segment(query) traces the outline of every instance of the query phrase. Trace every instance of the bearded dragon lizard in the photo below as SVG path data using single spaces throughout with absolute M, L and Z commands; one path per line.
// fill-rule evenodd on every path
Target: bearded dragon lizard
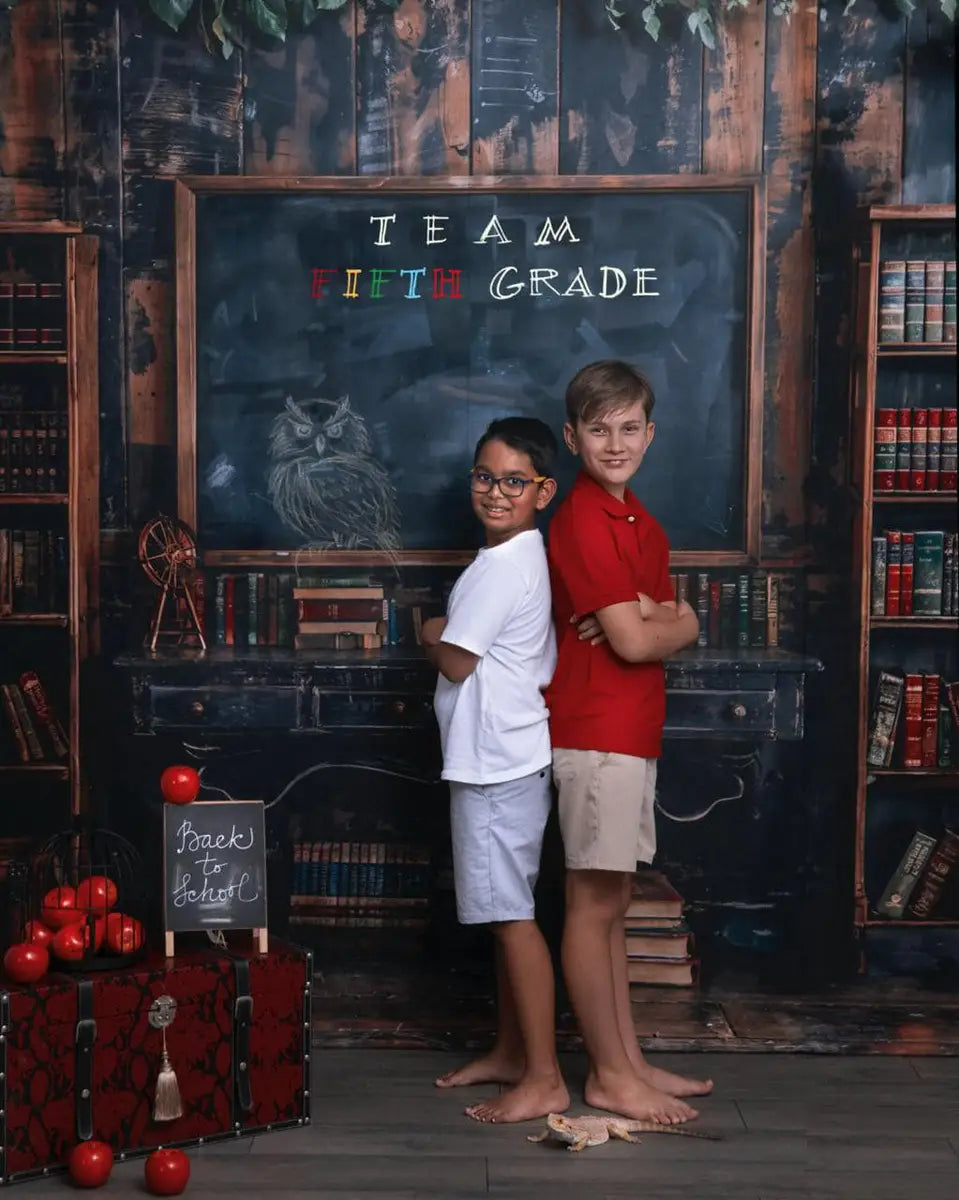
M 618 1116 L 585 1115 L 569 1117 L 559 1114 L 551 1113 L 546 1116 L 546 1127 L 540 1134 L 527 1136 L 529 1142 L 540 1142 L 552 1138 L 567 1144 L 567 1149 L 575 1152 L 607 1142 L 611 1137 L 637 1144 L 642 1140 L 632 1135 L 637 1132 L 670 1134 L 712 1140 L 721 1140 L 721 1135 L 687 1128 L 683 1125 L 666 1125 L 644 1120 L 635 1120 Z

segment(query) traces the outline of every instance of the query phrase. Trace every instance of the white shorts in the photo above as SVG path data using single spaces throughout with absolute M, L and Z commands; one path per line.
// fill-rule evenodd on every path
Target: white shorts
M 534 890 L 539 871 L 544 832 L 551 805 L 550 768 L 545 769 L 515 780 L 486 785 L 450 781 L 452 850 L 458 919 L 463 925 L 534 919 Z
M 553 750 L 553 774 L 558 792 L 558 812 L 567 868 L 635 872 L 637 863 L 652 863 L 656 849 L 655 796 L 657 761 L 617 753 L 559 748 Z

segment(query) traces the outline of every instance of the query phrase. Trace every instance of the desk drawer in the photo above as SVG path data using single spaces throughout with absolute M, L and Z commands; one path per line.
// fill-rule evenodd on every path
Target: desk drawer
M 319 728 L 377 727 L 396 728 L 427 728 L 435 725 L 432 696 L 377 692 L 325 692 L 317 690 L 314 694 L 314 723 Z
M 711 736 L 715 737 L 745 735 L 772 737 L 776 731 L 776 689 L 761 691 L 698 689 L 694 690 L 668 689 L 667 694 L 665 734 L 676 737 Z
M 229 684 L 187 688 L 152 685 L 149 689 L 146 717 L 147 725 L 154 730 L 169 728 L 224 729 L 299 729 L 299 690 L 293 686 L 279 686 Z

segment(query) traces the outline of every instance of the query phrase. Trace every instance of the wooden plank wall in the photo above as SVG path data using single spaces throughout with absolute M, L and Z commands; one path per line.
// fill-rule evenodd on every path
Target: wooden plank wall
M 0 12 L 0 218 L 77 218 L 101 238 L 101 522 L 105 536 L 105 573 L 120 580 L 103 591 L 114 600 L 117 638 L 124 634 L 123 576 L 130 535 L 147 515 L 174 504 L 174 468 L 172 178 L 180 173 L 327 174 L 763 172 L 768 187 L 763 512 L 763 556 L 769 561 L 812 557 L 811 646 L 830 666 L 826 699 L 847 694 L 849 534 L 847 362 L 852 221 L 856 205 L 871 200 L 954 201 L 954 30 L 923 0 L 908 19 L 875 0 L 802 5 L 787 23 L 763 0 L 729 15 L 715 51 L 705 51 L 672 11 L 656 44 L 630 19 L 619 34 L 607 24 L 601 0 L 404 0 L 395 13 L 373 0 L 356 0 L 275 47 L 214 59 L 192 38 L 173 35 L 137 0 L 23 0 Z M 836 702 L 810 709 L 808 761 L 835 764 Z M 838 846 L 834 779 L 813 779 L 813 842 Z

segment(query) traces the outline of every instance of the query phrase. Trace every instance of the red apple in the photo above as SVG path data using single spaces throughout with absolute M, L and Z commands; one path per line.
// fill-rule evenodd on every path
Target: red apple
M 77 962 L 81 960 L 91 943 L 91 931 L 85 923 L 74 923 L 61 928 L 54 937 L 51 947 L 52 952 L 55 957 L 68 962 Z
M 49 948 L 54 936 L 54 932 L 40 920 L 34 919 L 26 922 L 24 928 L 24 941 L 34 943 Z
M 184 804 L 193 802 L 198 794 L 201 783 L 198 772 L 190 766 L 174 765 L 165 769 L 161 775 L 160 782 L 161 791 L 166 801 L 175 804 Z
M 118 894 L 116 884 L 106 876 L 98 875 L 87 878 L 81 881 L 76 890 L 76 907 L 81 910 L 102 913 L 112 909 L 117 902 Z
M 106 918 L 106 933 L 105 937 L 107 948 L 112 952 L 119 955 L 124 955 L 133 953 L 141 948 L 144 942 L 144 931 L 142 923 L 134 917 L 118 912 L 110 912 Z
M 179 1195 L 184 1189 L 190 1177 L 190 1165 L 188 1157 L 183 1151 L 173 1148 L 162 1148 L 151 1153 L 145 1161 L 145 1180 L 147 1188 L 154 1194 L 164 1196 Z
M 44 896 L 41 905 L 41 915 L 44 922 L 52 928 L 59 929 L 69 924 L 83 920 L 85 913 L 77 910 L 75 889 L 67 884 L 50 889 Z
M 68 1169 L 71 1180 L 76 1187 L 91 1188 L 99 1187 L 106 1183 L 110 1176 L 113 1164 L 113 1153 L 111 1147 L 104 1142 L 91 1140 L 79 1143 L 71 1149 L 68 1159 Z
M 3 958 L 4 971 L 14 982 L 24 984 L 35 983 L 49 970 L 49 953 L 44 946 L 31 942 L 20 942 L 9 947 Z

